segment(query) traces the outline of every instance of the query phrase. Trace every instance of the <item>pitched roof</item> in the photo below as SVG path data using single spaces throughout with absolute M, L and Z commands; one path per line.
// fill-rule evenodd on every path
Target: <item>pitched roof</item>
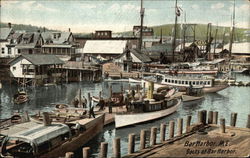
M 50 40 L 55 44 L 63 44 L 68 41 L 69 37 L 73 34 L 70 32 L 42 32 L 41 34 L 44 40 Z M 56 39 L 52 38 L 54 37 L 54 34 L 60 34 L 60 36 Z
M 40 33 L 25 33 L 25 35 L 24 33 L 21 41 L 20 44 L 17 45 L 17 48 L 34 48 L 36 46 L 39 39 L 42 38 Z M 28 43 L 25 42 L 24 39 L 27 38 L 29 39 Z
M 131 52 L 132 53 L 140 60 L 144 63 L 147 63 L 153 61 L 149 58 L 150 57 L 145 54 L 141 52 L 139 51 L 141 50 L 136 49 L 132 49 Z
M 83 53 L 94 54 L 122 54 L 124 49 L 125 49 L 127 42 L 126 40 L 87 40 L 83 49 Z
M 232 46 L 232 53 L 235 54 L 250 54 L 250 42 L 243 42 L 241 43 L 233 43 Z M 224 50 L 225 49 L 229 50 L 229 44 L 227 44 L 224 46 Z
M 13 30 L 12 28 L 0 28 L 0 40 L 7 40 L 8 36 L 10 35 Z
M 19 58 L 23 57 L 24 58 L 31 62 L 32 64 L 37 65 L 49 65 L 60 64 L 64 64 L 64 61 L 60 60 L 57 56 L 53 55 L 43 54 L 23 54 L 14 59 L 9 62 L 9 64 L 10 64 L 15 61 Z

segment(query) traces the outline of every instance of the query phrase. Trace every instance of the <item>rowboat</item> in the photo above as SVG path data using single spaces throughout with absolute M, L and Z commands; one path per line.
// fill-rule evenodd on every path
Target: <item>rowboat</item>
M 173 98 L 175 99 L 166 99 L 159 101 L 134 102 L 132 106 L 136 109 L 128 110 L 127 112 L 121 113 L 117 113 L 115 116 L 115 128 L 120 128 L 137 124 L 142 123 L 149 121 L 155 120 L 160 118 L 165 117 L 177 111 L 177 110 L 181 103 L 181 99 Z
M 14 103 L 17 104 L 22 104 L 30 100 L 29 99 L 29 98 L 26 92 L 24 91 L 18 91 L 18 93 L 14 95 L 13 100 L 14 98 Z

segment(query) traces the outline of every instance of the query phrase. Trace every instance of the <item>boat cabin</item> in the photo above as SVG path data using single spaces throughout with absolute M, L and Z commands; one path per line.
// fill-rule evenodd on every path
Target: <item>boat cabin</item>
M 190 77 L 170 76 L 164 75 L 166 76 L 161 75 L 157 75 L 157 81 L 162 83 L 163 84 L 174 86 L 189 87 L 190 85 L 195 86 L 212 87 L 213 85 L 213 79 L 206 78 L 200 77 L 202 78 L 194 77 Z
M 190 86 L 190 87 L 186 89 L 186 95 L 193 96 L 202 96 L 203 94 L 203 87 L 201 86 Z
M 178 100 L 176 99 L 162 99 L 164 100 L 154 101 L 137 101 L 131 102 L 131 103 L 127 108 L 127 112 L 130 113 L 138 113 L 151 112 L 158 111 L 162 110 L 167 109 L 177 104 Z
M 5 137 L 2 143 L 1 156 L 6 157 L 4 156 L 25 157 L 27 158 L 37 156 L 50 151 L 61 144 L 66 141 L 71 137 L 71 133 L 70 129 L 67 125 L 63 124 L 52 124 L 48 126 L 44 126 L 43 124 L 39 124 L 34 127 L 22 131 L 17 133 L 11 134 Z

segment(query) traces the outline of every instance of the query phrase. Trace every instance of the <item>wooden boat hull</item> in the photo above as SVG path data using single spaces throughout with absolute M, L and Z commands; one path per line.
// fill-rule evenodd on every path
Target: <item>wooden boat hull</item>
M 19 98 L 14 99 L 14 103 L 17 104 L 22 104 L 29 101 L 29 98 L 26 96 L 19 97 L 21 96 L 17 97 Z
M 200 100 L 204 98 L 204 96 L 192 96 L 186 95 L 182 95 L 182 101 L 184 102 L 188 102 L 193 101 Z
M 115 117 L 115 128 L 119 128 L 127 126 L 141 123 L 157 119 L 164 117 L 173 113 L 177 110 L 181 102 L 180 98 L 177 103 L 173 106 L 167 109 L 162 110 L 158 111 L 150 112 L 141 113 L 127 114 L 116 114 Z
M 218 92 L 227 88 L 228 87 L 230 86 L 227 84 L 223 84 L 225 85 L 216 85 L 212 87 L 204 87 L 203 90 L 204 93 L 213 93 Z
M 79 134 L 78 135 L 78 136 L 72 138 L 71 140 L 64 143 L 53 150 L 40 156 L 40 157 L 44 158 L 55 157 L 64 157 L 66 152 L 71 152 L 76 150 L 83 146 L 85 144 L 102 131 L 104 124 L 105 114 L 104 114 L 96 117 L 96 118 L 85 125 L 86 129 L 86 130 Z

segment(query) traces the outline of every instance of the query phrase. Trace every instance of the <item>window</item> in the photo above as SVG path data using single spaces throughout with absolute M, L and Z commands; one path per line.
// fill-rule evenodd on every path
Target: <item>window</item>
M 193 81 L 193 85 L 195 85 L 195 81 Z
M 11 54 L 11 48 L 8 48 L 8 54 Z
M 13 68 L 12 66 L 12 70 L 15 71 L 16 69 L 15 65 Z
M 210 85 L 210 81 L 208 81 L 208 85 Z
M 18 53 L 19 55 L 21 51 L 18 49 Z
M 184 81 L 182 81 L 182 84 L 184 84 Z
M 206 83 L 208 82 L 204 81 L 204 85 L 208 84 Z
M 5 49 L 3 47 L 2 49 L 2 54 L 6 53 L 5 52 Z
M 188 85 L 188 81 L 185 81 L 185 84 Z
M 196 85 L 199 85 L 199 81 L 196 81 Z
M 175 80 L 176 85 L 177 84 L 177 80 Z

